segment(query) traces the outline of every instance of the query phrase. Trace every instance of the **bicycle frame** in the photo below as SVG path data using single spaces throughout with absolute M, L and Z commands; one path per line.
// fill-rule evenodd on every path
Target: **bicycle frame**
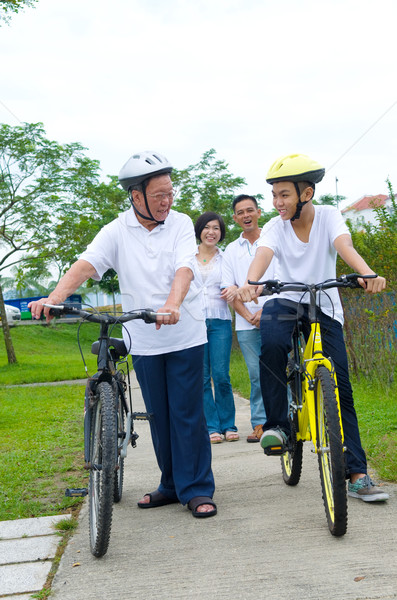
M 120 358 L 115 349 L 111 348 L 113 340 L 109 335 L 109 322 L 101 322 L 100 334 L 98 338 L 99 343 L 97 365 L 98 371 L 87 383 L 86 396 L 84 426 L 85 454 L 85 463 L 89 468 L 89 445 L 91 421 L 90 416 L 90 412 L 96 401 L 96 388 L 101 381 L 106 381 L 117 385 L 116 397 L 122 404 L 125 412 L 126 418 L 125 428 L 126 434 L 119 450 L 120 457 L 124 459 L 127 455 L 127 448 L 130 441 L 133 448 L 136 446 L 136 440 L 138 436 L 133 430 L 133 420 L 130 375 L 128 359 L 124 358 Z M 120 365 L 125 365 L 126 370 L 119 370 Z M 123 380 L 118 375 L 118 373 L 123 373 Z M 128 389 L 128 401 L 126 397 L 126 389 Z M 93 348 L 96 343 L 94 341 Z
M 317 438 L 315 396 L 315 373 L 319 365 L 324 365 L 331 372 L 335 385 L 335 393 L 338 407 L 338 411 L 342 437 L 342 442 L 344 441 L 339 396 L 335 371 L 332 361 L 323 354 L 321 331 L 319 321 L 311 322 L 310 333 L 306 342 L 306 346 L 303 352 L 303 361 L 304 369 L 302 385 L 302 398 L 306 400 L 298 409 L 298 416 L 299 430 L 297 433 L 297 440 L 309 441 L 311 439 L 317 452 L 318 447 Z

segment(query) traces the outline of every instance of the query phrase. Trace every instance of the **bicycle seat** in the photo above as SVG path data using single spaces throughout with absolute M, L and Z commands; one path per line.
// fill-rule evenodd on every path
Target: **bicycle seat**
M 128 355 L 128 353 L 123 339 L 117 338 L 109 338 L 109 346 L 114 348 L 119 357 Z M 97 355 L 99 354 L 100 340 L 97 340 L 92 344 L 91 349 L 92 354 Z

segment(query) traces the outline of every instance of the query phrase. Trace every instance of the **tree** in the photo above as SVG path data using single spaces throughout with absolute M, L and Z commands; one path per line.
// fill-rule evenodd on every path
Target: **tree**
M 2 251 L 0 258 L 0 272 L 17 265 L 24 265 L 26 277 L 38 278 L 49 274 L 49 265 L 56 263 L 61 271 L 76 258 L 77 247 L 83 248 L 88 234 L 84 225 L 88 221 L 94 230 L 97 219 L 97 206 L 100 195 L 99 172 L 99 163 L 85 156 L 81 145 L 77 143 L 63 145 L 46 139 L 42 123 L 26 124 L 14 127 L 4 124 L 0 126 L 0 247 Z M 2 295 L 0 289 L 0 309 L 9 362 L 15 362 Z
M 12 13 L 18 13 L 22 9 L 26 7 L 33 7 L 38 0 L 0 0 L 0 25 L 1 21 L 9 23 Z
M 177 193 L 173 208 L 190 216 L 194 222 L 203 212 L 212 211 L 221 215 L 225 221 L 226 229 L 226 234 L 224 245 L 237 238 L 241 232 L 233 219 L 233 210 L 232 205 L 234 197 L 239 193 L 240 188 L 246 184 L 245 179 L 231 174 L 227 163 L 216 158 L 216 152 L 213 148 L 203 154 L 199 162 L 182 170 L 173 169 L 172 180 Z M 264 213 L 261 223 L 269 219 L 274 213 Z M 258 202 L 264 198 L 261 194 L 256 195 Z
M 345 200 L 345 197 L 340 195 L 336 196 L 330 194 L 326 194 L 319 197 L 318 201 L 314 200 L 312 204 L 329 205 L 338 207 L 339 203 L 344 200 Z

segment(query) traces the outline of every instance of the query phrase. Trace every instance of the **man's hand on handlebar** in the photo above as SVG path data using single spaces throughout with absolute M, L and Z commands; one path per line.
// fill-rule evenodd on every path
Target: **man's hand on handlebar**
M 373 293 L 373 294 L 382 292 L 386 286 L 386 278 L 379 276 L 375 278 L 367 279 L 362 279 L 360 278 L 356 281 L 363 287 L 367 293 Z
M 262 286 L 256 286 L 248 284 L 245 284 L 237 290 L 236 297 L 243 302 L 248 302 L 253 301 L 258 304 L 258 298 L 261 294 L 262 290 Z
M 156 330 L 160 329 L 161 325 L 171 325 L 175 324 L 179 321 L 180 317 L 180 312 L 179 308 L 175 305 L 170 304 L 166 304 L 156 312 L 161 313 L 169 313 L 167 314 L 158 314 L 156 324 Z
M 47 322 L 50 322 L 54 317 L 49 314 L 50 308 L 43 305 L 46 304 L 58 304 L 59 302 L 50 296 L 47 298 L 42 298 L 36 301 L 33 301 L 28 304 L 28 308 L 31 310 L 32 319 L 40 320 L 43 312 Z

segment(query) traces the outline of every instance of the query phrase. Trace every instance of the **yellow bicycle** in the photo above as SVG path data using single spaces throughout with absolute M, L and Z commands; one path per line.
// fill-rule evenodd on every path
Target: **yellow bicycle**
M 263 285 L 262 295 L 278 294 L 283 291 L 295 291 L 309 294 L 309 310 L 310 332 L 308 336 L 304 336 L 301 323 L 298 318 L 292 334 L 292 350 L 289 356 L 287 368 L 287 380 L 289 403 L 289 417 L 291 428 L 291 435 L 287 445 L 270 446 L 264 453 L 271 455 L 280 455 L 283 479 L 287 485 L 297 485 L 301 477 L 303 442 L 311 440 L 318 458 L 323 500 L 329 529 L 334 536 L 341 536 L 346 533 L 347 519 L 346 470 L 344 456 L 344 439 L 336 374 L 332 360 L 324 355 L 320 324 L 317 314 L 318 308 L 316 302 L 317 294 L 334 287 L 351 288 L 361 287 L 358 282 L 359 278 L 364 279 L 373 278 L 378 275 L 364 276 L 354 273 L 316 284 L 288 283 L 272 280 L 257 282 L 248 281 L 251 285 Z

